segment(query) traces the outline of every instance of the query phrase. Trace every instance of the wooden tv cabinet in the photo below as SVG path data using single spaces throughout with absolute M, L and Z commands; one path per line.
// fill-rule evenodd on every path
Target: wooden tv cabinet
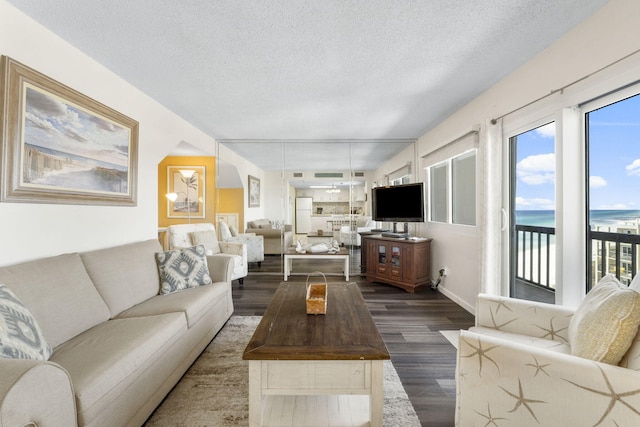
M 426 285 L 431 286 L 430 267 L 430 246 L 432 239 L 426 238 L 409 239 L 385 237 L 378 235 L 362 235 L 362 244 L 363 258 L 367 281 L 386 283 L 403 289 L 408 292 L 413 293 L 417 289 Z

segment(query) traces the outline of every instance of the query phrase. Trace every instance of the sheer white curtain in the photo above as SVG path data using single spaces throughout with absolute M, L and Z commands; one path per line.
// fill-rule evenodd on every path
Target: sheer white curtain
M 504 283 L 502 276 L 503 256 L 503 227 L 507 227 L 507 219 L 502 206 L 502 182 L 503 177 L 502 170 L 502 150 L 503 144 L 502 137 L 502 118 L 486 123 L 485 131 L 481 133 L 479 145 L 479 154 L 482 173 L 482 184 L 479 198 L 481 202 L 479 223 L 482 231 L 481 276 L 481 292 L 496 295 L 508 295 L 508 283 Z

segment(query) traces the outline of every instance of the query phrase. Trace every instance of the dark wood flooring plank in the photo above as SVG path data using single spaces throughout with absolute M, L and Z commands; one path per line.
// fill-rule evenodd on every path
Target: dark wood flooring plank
M 455 403 L 455 381 L 456 349 L 441 335 L 440 330 L 466 329 L 474 324 L 473 316 L 440 293 L 424 288 L 413 295 L 389 285 L 367 282 L 364 277 L 353 275 L 349 280 L 358 283 L 366 303 L 391 355 L 391 359 L 423 426 L 436 427 L 449 427 L 454 425 Z M 262 315 L 282 279 L 282 275 L 272 273 L 278 270 L 279 257 L 267 257 L 260 270 L 273 272 L 269 274 L 252 271 L 241 286 L 233 282 L 234 315 Z M 306 282 L 306 273 L 289 278 L 293 282 Z M 329 282 L 344 280 L 338 276 L 326 276 Z M 318 264 L 309 264 L 309 272 L 317 270 Z

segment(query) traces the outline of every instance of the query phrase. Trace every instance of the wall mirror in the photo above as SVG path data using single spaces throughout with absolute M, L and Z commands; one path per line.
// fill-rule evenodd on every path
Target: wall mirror
M 349 275 L 360 274 L 360 241 L 358 232 L 376 226 L 371 221 L 370 189 L 374 181 L 382 183 L 385 179 L 384 163 L 415 143 L 411 141 L 258 141 L 220 140 L 216 150 L 218 162 L 217 175 L 218 190 L 217 211 L 223 219 L 227 219 L 225 210 L 237 209 L 242 211 L 242 215 L 238 215 L 238 231 L 244 232 L 249 221 L 265 218 L 278 227 L 286 227 L 279 242 L 285 246 L 298 242 L 307 247 L 319 243 L 330 243 L 333 239 L 350 254 Z M 283 276 L 284 271 L 284 261 L 282 253 L 267 253 L 262 263 L 250 263 L 249 272 Z M 261 201 L 260 206 L 249 207 L 247 202 L 248 176 L 256 174 L 256 166 L 260 175 Z M 315 270 L 313 263 L 294 260 L 292 278 L 306 279 L 306 275 Z M 337 261 L 325 269 L 329 275 L 342 276 L 342 266 Z M 293 236 L 289 239 L 289 230 Z M 241 199 L 242 206 L 237 205 Z

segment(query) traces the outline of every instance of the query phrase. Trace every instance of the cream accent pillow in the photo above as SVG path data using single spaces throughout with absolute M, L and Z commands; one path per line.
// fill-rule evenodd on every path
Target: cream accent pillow
M 571 319 L 568 332 L 572 355 L 610 364 L 617 365 L 630 347 L 633 340 L 637 334 L 640 323 L 640 293 L 621 284 L 614 275 L 608 274 L 601 279 L 598 283 L 586 296 Z
M 204 230 L 202 231 L 196 231 L 189 233 L 193 245 L 195 246 L 200 245 L 204 246 L 207 255 L 211 255 L 220 253 L 220 250 L 216 233 L 212 230 Z
M 640 292 L 640 273 L 637 273 L 628 287 L 638 292 Z

